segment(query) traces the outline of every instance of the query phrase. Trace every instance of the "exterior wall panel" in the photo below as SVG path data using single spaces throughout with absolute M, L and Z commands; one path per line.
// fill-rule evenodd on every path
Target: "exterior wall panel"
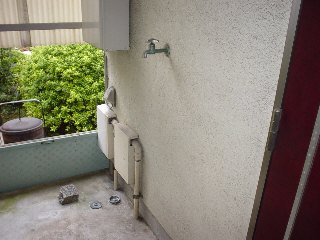
M 220 0 L 204 1 L 182 0 L 132 0 L 130 8 L 130 51 L 108 52 L 109 86 L 114 86 L 117 93 L 117 104 L 114 108 L 119 121 L 127 124 L 139 134 L 139 139 L 143 147 L 142 200 L 172 238 L 176 240 L 245 239 L 249 223 L 267 138 L 287 31 L 292 0 L 283 0 L 264 1 L 258 0 Z M 171 54 L 169 58 L 162 54 L 149 55 L 145 60 L 142 55 L 147 48 L 146 40 L 152 37 L 159 39 L 158 48 L 162 48 L 167 42 L 170 46 Z

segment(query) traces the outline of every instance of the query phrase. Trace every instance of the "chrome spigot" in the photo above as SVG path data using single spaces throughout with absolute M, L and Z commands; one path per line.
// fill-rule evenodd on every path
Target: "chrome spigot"
M 156 49 L 155 44 L 159 42 L 160 41 L 154 38 L 152 38 L 150 39 L 146 42 L 150 44 L 147 46 L 149 46 L 148 50 L 144 51 L 144 58 L 147 58 L 148 54 L 151 54 L 162 53 L 162 52 L 166 54 L 167 57 L 171 56 L 170 55 L 170 48 L 168 44 L 166 44 L 164 48 L 160 49 Z
M 149 50 L 153 50 L 154 52 L 155 48 L 155 44 L 160 42 L 158 41 L 160 40 L 154 39 L 156 38 L 152 38 L 150 39 L 145 43 L 149 43 Z

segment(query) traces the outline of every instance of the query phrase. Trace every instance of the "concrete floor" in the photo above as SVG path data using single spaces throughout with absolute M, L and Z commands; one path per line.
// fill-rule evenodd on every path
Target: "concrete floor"
M 115 192 L 112 188 L 112 183 L 109 178 L 104 174 L 97 174 L 61 184 L 28 191 L 6 196 L 0 196 L 0 240 L 35 240 L 39 239 L 48 240 L 52 239 L 57 240 L 63 239 L 74 240 L 153 240 L 156 238 L 145 223 L 133 218 L 132 206 L 124 193 L 119 191 Z M 78 188 L 80 193 L 79 202 L 63 206 L 59 204 L 57 197 L 60 185 L 72 183 Z M 107 201 L 112 194 L 116 194 L 121 197 L 121 204 L 117 205 L 112 205 Z M 94 209 L 89 208 L 89 203 L 94 200 L 99 200 L 103 205 L 103 209 Z

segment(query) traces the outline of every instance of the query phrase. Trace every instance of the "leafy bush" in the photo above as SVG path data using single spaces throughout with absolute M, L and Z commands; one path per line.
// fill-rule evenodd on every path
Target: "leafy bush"
M 96 105 L 101 103 L 104 90 L 103 69 L 103 52 L 87 44 L 73 45 L 49 46 L 43 46 L 31 48 L 32 55 L 28 56 L 27 60 L 19 63 L 21 70 L 19 77 L 20 93 L 23 99 L 36 98 L 41 100 L 45 116 L 46 125 L 52 134 L 59 134 L 72 133 L 78 131 L 86 131 L 95 129 L 96 125 Z M 39 105 L 35 104 L 25 104 L 28 115 L 41 118 L 41 109 Z
M 16 73 L 19 71 L 16 65 L 18 61 L 23 60 L 25 56 L 20 51 L 9 49 L 0 48 L 0 102 L 6 102 L 11 101 L 18 100 L 19 96 L 18 91 L 18 84 L 16 80 Z M 12 118 L 16 117 L 16 112 L 13 108 L 9 107 L 2 107 L 0 115 L 1 115 L 3 121 L 6 121 Z M 1 126 L 1 121 L 0 124 Z

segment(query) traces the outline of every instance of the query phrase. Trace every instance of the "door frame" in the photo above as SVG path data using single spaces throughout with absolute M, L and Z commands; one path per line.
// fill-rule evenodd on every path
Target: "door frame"
M 276 93 L 273 110 L 274 113 L 276 109 L 281 109 L 286 83 L 288 73 L 290 65 L 291 57 L 292 52 L 295 38 L 296 31 L 299 19 L 302 0 L 293 0 L 292 3 L 291 11 L 288 26 L 286 39 L 284 49 L 280 71 Z M 268 137 L 264 153 L 261 169 L 256 192 L 255 198 L 252 211 L 246 239 L 251 240 L 253 237 L 256 223 L 261 202 L 266 179 L 269 166 L 270 160 L 272 156 L 272 149 L 270 152 L 268 149 L 268 143 L 269 141 L 272 122 L 274 116 L 271 117 L 268 133 Z

